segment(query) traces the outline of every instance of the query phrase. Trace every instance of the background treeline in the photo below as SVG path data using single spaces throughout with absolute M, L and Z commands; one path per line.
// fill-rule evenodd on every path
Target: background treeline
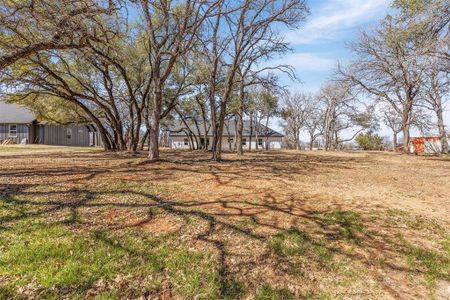
M 192 118 L 208 120 L 213 134 L 212 151 L 213 159 L 220 160 L 224 124 L 230 113 L 236 113 L 241 130 L 244 114 L 244 102 L 249 96 L 249 90 L 257 88 L 272 95 L 278 91 L 275 70 L 292 73 L 290 66 L 263 66 L 262 62 L 289 51 L 289 47 L 278 32 L 287 28 L 296 28 L 307 16 L 308 10 L 303 0 L 204 0 L 162 1 L 140 0 L 131 1 L 109 0 L 32 0 L 26 1 L 2 1 L 0 9 L 0 63 L 2 94 L 10 100 L 25 103 L 49 119 L 65 122 L 84 120 L 95 123 L 104 141 L 105 149 L 129 150 L 134 151 L 148 141 L 150 159 L 158 159 L 161 127 L 177 114 L 187 118 L 189 113 L 196 113 Z
M 359 38 L 351 47 L 354 59 L 345 65 L 339 64 L 329 82 L 315 95 L 300 93 L 288 95 L 284 101 L 282 113 L 284 127 L 288 137 L 288 147 L 300 148 L 300 132 L 309 137 L 308 146 L 321 147 L 328 150 L 343 147 L 345 143 L 359 136 L 360 146 L 364 148 L 380 149 L 380 138 L 374 134 L 382 123 L 392 131 L 393 147 L 409 144 L 411 127 L 423 133 L 438 132 L 442 142 L 442 152 L 448 153 L 449 149 L 444 121 L 445 104 L 449 99 L 450 45 L 450 2 L 439 0 L 421 0 L 417 1 L 399 0 L 393 3 L 395 14 L 386 16 L 375 29 L 361 32 Z M 398 142 L 399 133 L 404 138 Z M 407 152 L 409 147 L 403 147 L 403 151 Z
M 308 133 L 310 147 L 319 142 L 326 150 L 337 149 L 361 133 L 373 134 L 382 122 L 392 130 L 395 147 L 398 133 L 403 135 L 402 145 L 408 145 L 411 127 L 429 131 L 435 126 L 443 140 L 443 151 L 448 151 L 443 113 L 449 94 L 449 49 L 450 3 L 442 0 L 398 0 L 393 3 L 395 14 L 387 16 L 374 30 L 364 31 L 353 46 L 354 60 L 345 65 L 339 65 L 333 77 L 316 95 L 289 92 L 279 84 L 277 74 L 283 73 L 295 80 L 295 71 L 288 65 L 269 65 L 269 59 L 288 53 L 291 49 L 280 32 L 299 27 L 309 13 L 304 0 L 186 0 L 182 1 L 120 0 L 39 0 L 9 1 L 3 0 L 0 7 L 0 85 L 2 97 L 25 104 L 37 112 L 41 118 L 59 123 L 90 122 L 96 125 L 104 142 L 105 149 L 135 151 L 148 145 L 150 160 L 159 158 L 159 145 L 166 139 L 161 134 L 163 128 L 171 125 L 175 119 L 187 125 L 202 126 L 213 135 L 211 146 L 213 160 L 220 160 L 224 127 L 228 120 L 236 123 L 237 130 L 235 148 L 238 154 L 243 154 L 242 141 L 244 119 L 250 120 L 252 129 L 267 124 L 275 115 L 282 118 L 288 146 L 300 149 L 300 132 Z

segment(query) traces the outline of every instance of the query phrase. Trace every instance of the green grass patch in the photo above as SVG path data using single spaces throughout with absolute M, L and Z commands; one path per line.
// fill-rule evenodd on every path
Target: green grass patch
M 416 230 L 426 230 L 438 235 L 444 236 L 446 232 L 445 228 L 441 225 L 436 222 L 436 221 L 419 216 L 414 216 L 405 211 L 397 209 L 389 209 L 387 211 L 388 221 L 394 224 L 403 224 L 407 226 Z
M 255 216 L 247 216 L 238 222 L 238 224 L 243 226 L 245 227 L 249 227 L 258 225 L 258 223 Z
M 433 285 L 437 279 L 450 280 L 450 237 L 448 237 L 441 242 L 444 251 L 440 252 L 433 250 L 427 249 L 417 246 L 409 244 L 403 239 L 406 244 L 406 249 L 405 254 L 408 265 L 413 269 L 419 269 L 423 271 L 425 275 L 425 280 L 429 285 Z
M 244 293 L 245 291 L 245 287 L 243 283 L 234 279 L 225 279 L 221 284 L 221 295 L 223 299 L 240 299 Z
M 350 240 L 356 241 L 360 241 L 358 234 L 363 232 L 364 228 L 363 223 L 361 216 L 357 213 L 352 211 L 345 211 L 335 210 L 337 211 L 332 211 L 319 215 L 318 218 L 323 222 L 328 225 L 338 225 L 338 231 L 337 236 Z
M 285 231 L 280 232 L 274 236 L 269 241 L 269 245 L 275 253 L 281 257 L 288 258 L 289 264 L 287 268 L 287 273 L 293 276 L 299 276 L 304 275 L 305 266 L 313 264 L 317 265 L 322 268 L 324 267 L 331 270 L 336 268 L 333 256 L 332 250 L 322 238 L 313 236 L 297 228 L 293 227 Z
M 22 298 L 18 296 L 14 290 L 14 288 L 10 285 L 6 285 L 4 286 L 0 286 L 0 299 L 19 299 Z
M 4 197 L 0 197 L 0 218 L 5 217 L 3 218 L 10 217 L 18 217 L 23 216 L 25 215 L 27 210 L 24 202 L 14 197 L 8 196 L 2 196 Z
M 61 225 L 44 225 L 30 228 L 30 234 L 21 234 L 16 242 L 9 246 L 0 256 L 0 273 L 19 277 L 25 281 L 35 281 L 44 288 L 81 287 L 89 287 L 99 278 L 111 279 L 113 275 L 119 271 L 122 266 L 117 262 L 128 258 L 125 250 L 113 246 L 92 236 L 82 234 L 78 235 L 72 234 Z
M 256 296 L 254 300 L 292 300 L 294 299 L 294 295 L 286 288 L 274 288 L 267 285 L 264 285 L 259 291 Z
M 94 288 L 97 282 L 103 281 L 118 285 L 115 291 L 118 297 L 123 293 L 128 297 L 138 297 L 145 293 L 158 293 L 163 279 L 168 275 L 175 294 L 183 295 L 188 298 L 209 299 L 217 297 L 220 287 L 214 258 L 210 252 L 198 252 L 176 247 L 168 240 L 159 240 L 137 230 L 130 230 L 120 236 L 115 236 L 104 232 L 86 233 L 73 233 L 62 224 L 47 225 L 22 222 L 16 224 L 15 230 L 10 230 L 0 237 L 0 276 L 14 283 L 14 287 L 10 284 L 2 287 L 0 298 L 12 294 L 18 286 L 31 285 L 43 291 L 39 296 L 44 298 L 55 297 L 83 298 L 88 290 Z M 98 290 L 99 299 L 114 298 L 109 291 Z M 134 285 L 129 283 L 117 284 L 117 278 L 133 278 Z M 153 280 L 145 280 L 149 277 Z
M 209 299 L 219 294 L 220 286 L 215 265 L 215 261 L 210 253 L 196 252 L 185 250 L 181 250 L 174 254 L 165 262 L 166 266 L 169 270 L 169 275 L 173 283 L 178 294 L 190 299 L 196 298 L 199 299 Z
M 275 253 L 281 256 L 286 257 L 305 254 L 306 249 L 307 245 L 306 244 L 308 239 L 308 235 L 304 232 L 301 231 L 297 228 L 293 227 L 285 231 L 281 232 L 277 234 L 270 240 L 270 244 Z
M 323 266 L 325 266 L 329 268 L 334 268 L 333 257 L 331 252 L 324 244 L 320 243 L 319 244 L 314 246 L 313 250 L 316 257 L 319 263 Z

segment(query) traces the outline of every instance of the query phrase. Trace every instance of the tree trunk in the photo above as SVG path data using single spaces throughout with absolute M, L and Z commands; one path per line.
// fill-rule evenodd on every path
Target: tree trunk
M 394 131 L 393 136 L 393 148 L 394 152 L 397 147 L 398 145 L 398 140 L 397 135 L 398 133 Z
M 438 123 L 438 127 L 441 140 L 441 152 L 446 154 L 449 153 L 449 147 L 443 119 L 443 112 L 442 108 L 438 108 L 436 112 Z
M 111 136 L 105 128 L 102 123 L 85 105 L 73 98 L 74 99 L 69 99 L 73 102 L 81 107 L 85 113 L 89 116 L 91 120 L 96 126 L 99 131 L 100 135 L 101 136 L 104 148 L 105 151 L 116 150 L 118 145 L 114 143 Z
M 208 134 L 208 129 L 206 123 L 206 121 L 204 121 L 204 138 L 203 136 L 204 140 L 204 148 L 207 152 L 208 148 L 209 141 Z
M 237 155 L 242 156 L 243 154 L 243 147 L 242 143 L 243 137 L 243 111 L 240 110 L 240 111 L 238 115 L 237 134 L 236 142 L 237 150 Z
M 244 90 L 244 82 L 241 82 L 239 90 L 239 94 L 240 100 L 239 106 L 237 130 L 236 129 L 237 136 L 236 140 L 237 144 L 237 155 L 242 157 L 243 153 L 243 147 L 242 143 L 243 133 L 243 125 L 244 105 L 244 101 L 245 97 Z
M 251 111 L 250 116 L 250 132 L 249 141 L 249 145 L 248 149 L 250 153 L 252 149 L 252 145 L 253 129 L 253 114 Z
M 129 107 L 129 117 L 130 123 L 129 125 L 130 127 L 128 131 L 129 134 L 127 143 L 126 148 L 126 149 L 128 152 L 132 152 L 136 151 L 133 149 L 135 146 L 135 130 L 134 111 L 132 103 Z
M 269 114 L 266 119 L 266 125 L 265 132 L 266 136 L 265 139 L 265 143 L 264 147 L 266 151 L 269 150 L 268 140 L 269 140 L 268 132 L 269 118 Z
M 212 156 L 212 160 L 217 160 L 217 135 L 218 131 L 217 116 L 215 97 L 215 78 L 212 74 L 209 82 L 210 86 L 209 97 L 211 116 L 211 123 L 212 139 L 211 148 Z
M 405 155 L 406 154 L 410 153 L 409 148 L 410 136 L 411 116 L 412 112 L 413 98 L 411 94 L 411 89 L 410 87 L 406 96 L 406 101 L 403 106 L 402 120 L 403 142 L 403 147 L 402 151 Z
M 409 128 L 410 130 L 410 125 L 408 124 L 404 124 L 403 129 L 403 147 L 402 152 L 406 154 L 410 153 L 409 150 L 410 133 Z
M 222 147 L 222 139 L 224 126 L 225 118 L 226 103 L 222 102 L 221 104 L 221 108 L 220 110 L 221 112 L 219 116 L 219 123 L 217 127 L 217 133 L 215 136 L 215 142 L 216 146 L 215 149 L 215 153 L 213 153 L 213 160 L 218 161 L 222 160 L 221 159 Z
M 148 128 L 145 133 L 142 137 L 142 138 L 140 142 L 139 150 L 142 150 L 140 151 L 144 150 L 144 146 L 147 139 L 149 135 L 150 130 Z
M 197 134 L 193 133 L 195 140 L 195 144 L 196 142 L 194 149 L 197 150 L 201 148 L 200 142 L 201 140 L 201 133 L 200 128 L 198 122 L 196 118 L 193 118 L 193 121 L 195 126 L 197 130 Z
M 237 145 L 238 135 L 238 131 L 237 133 L 238 127 L 238 118 L 235 117 L 234 122 L 235 120 L 235 129 L 234 138 L 233 142 L 234 140 L 233 147 L 232 146 L 233 150 L 234 151 L 238 151 Z M 231 143 L 230 144 L 231 146 Z
M 188 134 L 189 144 L 189 149 L 191 150 L 195 150 L 195 142 L 193 133 L 190 130 Z
M 122 124 L 119 120 L 119 122 L 114 118 L 108 118 L 109 122 L 111 125 L 113 133 L 114 138 L 113 139 L 117 149 L 121 151 L 126 149 L 126 141 L 125 143 L 126 138 L 124 136 Z
M 149 146 L 149 154 L 148 156 L 150 160 L 157 160 L 159 157 L 159 147 L 158 143 L 159 139 L 159 124 L 155 122 L 151 122 L 153 123 L 150 129 Z
M 258 150 L 259 148 L 259 123 L 258 118 L 259 117 L 255 116 L 255 140 L 256 138 L 255 149 Z
M 204 142 L 203 147 L 204 150 L 208 150 L 208 127 L 207 125 L 208 121 L 206 116 L 206 112 L 203 101 L 201 102 L 199 97 L 195 97 L 196 101 L 198 104 L 201 110 L 201 114 L 203 125 L 204 132 L 202 137 L 200 133 L 199 134 L 200 138 L 203 138 Z
M 134 138 L 132 141 L 131 151 L 133 152 L 137 152 L 140 140 L 141 127 L 142 123 L 142 110 L 137 108 L 136 109 L 137 116 L 136 119 L 136 125 L 134 134 Z
M 229 76 L 227 80 L 227 85 L 223 94 L 220 106 L 219 122 L 216 127 L 216 133 L 214 136 L 215 142 L 214 140 L 215 147 L 212 159 L 216 161 L 220 161 L 221 159 L 222 145 L 222 141 L 224 125 L 226 113 L 226 107 L 232 91 L 233 85 L 234 71 L 235 73 L 236 66 L 234 66 L 234 69 Z
M 193 148 L 194 150 L 198 150 L 199 148 L 199 142 L 197 137 L 198 136 L 193 133 L 192 134 Z
M 309 147 L 311 151 L 313 150 L 314 138 L 314 134 L 310 134 L 310 147 Z
M 159 159 L 159 140 L 160 118 L 160 106 L 155 106 L 151 114 L 150 126 L 149 139 L 149 153 L 148 158 L 151 160 L 155 160 Z
M 338 132 L 335 129 L 334 131 L 334 135 L 333 150 L 336 150 L 334 151 L 338 150 L 339 144 Z
M 226 105 L 223 101 L 221 104 L 219 118 L 218 122 L 214 127 L 213 133 L 212 154 L 212 160 L 219 161 L 221 160 L 222 142 L 223 130 L 224 126 L 225 114 L 225 107 Z
M 410 153 L 409 149 L 410 135 L 411 114 L 411 109 L 405 108 L 404 107 L 402 118 L 402 122 L 403 142 L 403 147 L 402 151 L 405 155 L 406 154 Z
M 162 96 L 163 98 L 162 89 L 162 85 L 158 74 L 158 76 L 154 75 L 155 81 L 155 91 L 153 97 L 153 105 L 150 117 L 150 126 L 149 149 L 149 153 L 148 158 L 151 160 L 155 160 L 159 159 L 159 138 L 160 124 L 162 104 Z
M 211 146 L 212 156 L 212 160 L 216 161 L 220 160 L 220 156 L 217 150 L 218 145 L 217 130 L 219 130 L 215 128 L 217 128 L 217 126 L 213 126 L 215 127 L 213 131 L 213 138 Z
M 102 127 L 98 128 L 103 144 L 105 152 L 106 151 L 114 150 L 114 145 L 112 144 L 108 134 L 104 128 L 103 129 L 103 125 Z

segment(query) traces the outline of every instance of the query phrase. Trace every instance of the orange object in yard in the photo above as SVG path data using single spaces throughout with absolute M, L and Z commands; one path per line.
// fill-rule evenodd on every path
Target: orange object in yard
M 441 138 L 439 137 L 413 137 L 415 138 L 411 138 L 411 146 L 410 151 L 416 153 L 416 154 L 421 153 L 439 153 L 441 148 Z

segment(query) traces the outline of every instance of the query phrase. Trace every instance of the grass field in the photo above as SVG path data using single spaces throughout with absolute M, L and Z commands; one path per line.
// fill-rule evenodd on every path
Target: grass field
M 87 152 L 100 151 L 103 149 L 99 147 L 78 147 L 56 146 L 52 146 L 33 144 L 23 145 L 19 145 L 16 144 L 4 146 L 0 145 L 0 155 L 15 154 L 28 154 L 35 153 L 33 154 L 43 153 L 66 152 L 70 151 L 71 152 Z
M 229 153 L 224 155 L 225 161 L 221 163 L 210 162 L 208 153 L 163 151 L 160 162 L 147 162 L 145 153 L 134 155 L 45 146 L 33 148 L 8 146 L 0 148 L 0 298 L 89 298 L 104 299 L 127 298 L 158 299 L 398 299 L 425 298 L 448 299 L 450 295 L 450 157 L 405 156 L 389 153 L 264 152 L 248 154 L 241 158 Z

